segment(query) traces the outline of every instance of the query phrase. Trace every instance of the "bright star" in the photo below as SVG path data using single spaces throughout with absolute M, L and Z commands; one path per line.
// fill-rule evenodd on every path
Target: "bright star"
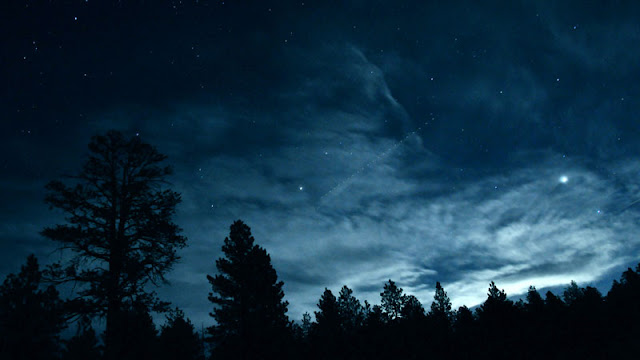
M 560 182 L 564 184 L 568 182 L 569 180 L 570 179 L 566 176 L 564 175 L 560 177 L 559 180 Z
M 299 190 L 302 191 L 304 190 L 304 187 L 303 186 L 299 186 Z

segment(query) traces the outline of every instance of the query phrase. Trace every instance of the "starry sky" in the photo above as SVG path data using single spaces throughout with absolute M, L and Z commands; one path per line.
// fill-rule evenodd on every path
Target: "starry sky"
M 428 306 L 439 280 L 456 306 L 481 304 L 491 279 L 515 297 L 533 284 L 540 289 L 561 289 L 572 280 L 606 291 L 623 270 L 638 263 L 640 255 L 640 82 L 640 6 L 630 1 L 443 1 L 232 1 L 53 0 L 49 1 L 3 1 L 0 17 L 0 276 L 17 271 L 29 253 L 35 253 L 45 265 L 59 258 L 54 244 L 39 235 L 40 230 L 61 221 L 62 217 L 43 203 L 45 183 L 81 169 L 90 136 L 113 128 L 157 146 L 174 168 L 171 185 L 183 198 L 175 220 L 184 230 L 189 246 L 180 252 L 182 258 L 168 277 L 172 284 L 158 289 L 161 296 L 184 309 L 195 324 L 210 325 L 207 274 L 213 274 L 223 241 L 233 220 L 242 219 L 250 226 L 258 244 L 266 248 L 283 282 L 292 320 L 313 309 L 324 288 L 351 287 L 358 298 L 378 304 L 383 284 L 389 277 Z

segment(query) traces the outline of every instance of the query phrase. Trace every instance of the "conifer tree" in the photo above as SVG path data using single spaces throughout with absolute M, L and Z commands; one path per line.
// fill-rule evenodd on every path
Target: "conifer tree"
M 100 346 L 96 333 L 91 324 L 91 320 L 88 316 L 84 315 L 79 320 L 76 334 L 71 338 L 65 342 L 65 350 L 63 354 L 63 360 L 74 360 L 97 359 L 101 358 L 102 354 L 102 346 Z
M 310 314 L 308 312 L 304 312 L 306 313 L 303 313 L 301 324 L 301 328 L 302 336 L 307 340 L 310 335 L 310 334 L 312 327 L 312 323 Z
M 121 358 L 127 339 L 123 338 L 125 323 L 120 319 L 126 319 L 134 307 L 157 311 L 164 311 L 168 304 L 159 300 L 150 287 L 166 281 L 164 276 L 179 258 L 175 250 L 185 246 L 186 238 L 180 235 L 181 229 L 171 220 L 181 199 L 178 193 L 165 188 L 166 180 L 172 169 L 162 164 L 166 157 L 150 145 L 142 142 L 137 135 L 127 140 L 120 132 L 111 131 L 103 135 L 94 136 L 89 145 L 89 157 L 79 173 L 66 179 L 66 184 L 61 181 L 52 181 L 46 187 L 48 194 L 45 200 L 50 207 L 60 209 L 66 216 L 66 223 L 43 229 L 44 236 L 58 243 L 61 250 L 70 250 L 66 260 L 49 268 L 46 275 L 57 283 L 71 282 L 79 286 L 78 297 L 73 302 L 76 312 L 106 317 L 105 355 L 108 360 Z
M 42 275 L 35 255 L 30 255 L 18 274 L 9 274 L 0 286 L 0 359 L 49 359 L 56 356 L 59 351 L 59 337 L 60 331 L 66 328 L 64 303 L 60 300 L 58 291 L 52 286 L 43 287 L 41 283 Z
M 276 271 L 271 264 L 271 259 L 266 250 L 255 244 L 249 227 L 239 220 L 231 224 L 229 237 L 225 238 L 222 250 L 225 256 L 216 260 L 218 274 L 214 276 L 206 275 L 213 291 L 208 298 L 215 306 L 211 315 L 218 323 L 208 329 L 216 355 L 222 358 L 234 357 L 243 359 L 272 358 L 279 355 L 283 349 L 282 345 L 288 335 L 289 327 L 287 312 L 288 302 L 283 301 L 283 282 L 278 280 Z
M 381 298 L 381 307 L 384 312 L 389 320 L 396 320 L 401 316 L 404 303 L 405 297 L 403 293 L 403 289 L 398 287 L 395 282 L 389 279 L 387 283 L 384 284 L 383 290 L 380 294 Z
M 338 310 L 342 328 L 347 332 L 351 332 L 362 325 L 364 318 L 364 310 L 362 305 L 358 299 L 353 296 L 353 291 L 345 285 L 341 289 L 337 300 Z
M 318 302 L 317 306 L 319 310 L 315 312 L 316 324 L 316 333 L 321 336 L 328 334 L 332 334 L 339 333 L 341 329 L 341 323 L 339 307 L 337 299 L 329 289 L 326 288 Z
M 405 295 L 403 299 L 403 304 L 401 314 L 402 318 L 408 320 L 414 321 L 415 320 L 419 320 L 423 319 L 424 315 L 424 308 L 418 299 L 418 298 L 413 295 Z
M 436 288 L 434 296 L 434 300 L 431 305 L 431 310 L 429 315 L 439 323 L 441 323 L 444 325 L 449 326 L 452 318 L 452 307 L 451 302 L 447 294 L 444 290 L 439 282 L 436 282 Z
M 581 300 L 584 295 L 584 289 L 578 286 L 576 282 L 572 280 L 569 286 L 564 290 L 563 295 L 563 299 L 566 304 L 570 306 L 577 302 Z
M 171 359 L 200 360 L 202 354 L 201 343 L 199 335 L 196 331 L 194 326 L 190 320 L 186 318 L 182 310 L 176 308 L 168 314 L 166 318 L 166 323 L 161 328 L 159 339 L 159 355 L 160 359 Z
M 489 287 L 486 301 L 477 309 L 480 320 L 487 319 L 491 319 L 497 316 L 499 317 L 506 316 L 513 306 L 513 302 L 507 299 L 507 296 L 504 290 L 499 290 L 492 280 Z
M 530 286 L 527 293 L 526 298 L 527 302 L 526 303 L 526 308 L 529 312 L 534 313 L 540 313 L 540 312 L 544 306 L 544 301 L 539 293 L 535 287 L 536 286 Z

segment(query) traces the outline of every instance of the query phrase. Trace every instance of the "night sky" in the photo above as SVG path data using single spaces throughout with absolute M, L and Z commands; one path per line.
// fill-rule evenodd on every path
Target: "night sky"
M 39 236 L 39 230 L 62 221 L 62 214 L 44 205 L 45 183 L 80 170 L 91 136 L 114 128 L 156 146 L 174 168 L 170 186 L 184 197 L 175 220 L 189 240 L 160 295 L 180 307 L 199 326 L 213 324 L 205 274 L 215 274 L 215 261 L 233 220 L 242 219 L 250 226 L 258 244 L 266 248 L 283 282 L 292 320 L 313 309 L 325 287 L 337 291 L 346 283 L 358 298 L 378 304 L 383 283 L 390 278 L 428 307 L 439 280 L 456 306 L 481 304 L 491 279 L 515 297 L 533 284 L 540 289 L 560 289 L 574 279 L 581 285 L 595 285 L 605 293 L 620 272 L 640 259 L 640 6 L 631 1 L 504 1 L 432 2 L 358 1 L 141 1 L 18 1 L 6 0 L 0 6 L 0 277 L 17 272 L 29 253 L 35 253 L 44 265 L 60 258 L 54 243 Z

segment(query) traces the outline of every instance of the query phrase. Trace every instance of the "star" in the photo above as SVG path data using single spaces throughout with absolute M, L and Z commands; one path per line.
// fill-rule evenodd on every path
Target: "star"
M 566 184 L 569 180 L 569 178 L 567 176 L 563 175 L 559 178 L 559 182 L 563 184 Z
M 303 191 L 304 189 L 304 187 L 303 186 L 299 186 L 299 191 Z

